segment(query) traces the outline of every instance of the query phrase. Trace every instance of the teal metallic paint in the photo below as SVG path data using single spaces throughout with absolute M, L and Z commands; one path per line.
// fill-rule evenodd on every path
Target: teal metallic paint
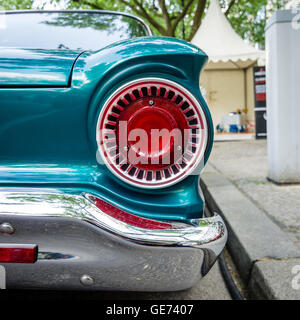
M 123 209 L 140 216 L 163 219 L 186 220 L 202 216 L 203 202 L 198 191 L 198 176 L 190 176 L 174 186 L 158 190 L 144 190 L 132 187 L 113 176 L 105 166 L 97 163 L 96 125 L 98 116 L 105 100 L 114 90 L 127 81 L 139 78 L 152 76 L 164 78 L 178 82 L 193 93 L 200 101 L 207 116 L 208 126 L 212 128 L 211 116 L 199 90 L 199 73 L 208 58 L 204 53 L 188 43 L 171 38 L 155 38 L 147 37 L 116 43 L 97 52 L 85 52 L 78 57 L 73 68 L 71 84 L 64 88 L 53 87 L 29 88 L 0 88 L 0 182 L 2 186 L 12 187 L 17 185 L 71 190 L 92 192 Z M 213 134 L 211 129 L 205 157 L 206 162 L 212 146 Z
M 68 86 L 74 62 L 79 54 L 78 52 L 66 51 L 34 49 L 22 49 L 0 48 L 0 87 L 23 86 Z

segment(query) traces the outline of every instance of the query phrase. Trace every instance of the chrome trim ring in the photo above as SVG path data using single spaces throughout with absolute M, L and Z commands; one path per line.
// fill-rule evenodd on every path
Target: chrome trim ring
M 175 82 L 161 78 L 142 78 L 131 81 L 123 85 L 106 100 L 101 110 L 97 121 L 96 132 L 96 138 L 99 152 L 107 168 L 117 177 L 123 181 L 134 186 L 150 189 L 156 189 L 168 187 L 181 181 L 189 175 L 198 173 L 197 170 L 203 160 L 208 141 L 208 126 L 205 113 L 199 101 L 186 88 Z M 119 115 L 113 110 L 119 109 L 121 113 L 123 108 L 117 105 L 120 101 L 125 105 L 131 104 L 127 101 L 125 96 L 130 95 L 134 103 L 136 99 L 143 97 L 142 89 L 146 88 L 149 94 L 154 86 L 156 87 L 156 94 L 154 98 L 158 97 L 157 92 L 161 92 L 161 88 L 165 90 L 164 98 L 167 98 L 169 92 L 173 93 L 171 100 L 174 104 L 178 96 L 180 101 L 176 105 L 185 118 L 190 131 L 187 145 L 180 160 L 185 165 L 183 166 L 177 161 L 160 170 L 155 170 L 139 169 L 133 165 L 119 160 L 120 149 L 116 155 L 114 152 L 117 148 L 116 139 L 116 132 Z M 135 96 L 134 91 L 140 92 L 138 97 Z M 152 95 L 148 94 L 147 99 Z M 115 121 L 110 119 L 115 117 Z M 102 128 L 106 129 L 100 132 Z M 160 173 L 158 178 L 157 172 Z M 113 134 L 113 138 L 109 138 Z

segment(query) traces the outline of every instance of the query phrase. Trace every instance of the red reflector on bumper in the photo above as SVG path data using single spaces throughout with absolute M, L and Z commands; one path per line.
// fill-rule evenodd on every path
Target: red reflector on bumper
M 168 223 L 148 219 L 137 216 L 124 211 L 104 201 L 103 200 L 93 196 L 92 196 L 90 197 L 89 197 L 100 210 L 106 214 L 118 220 L 134 226 L 146 229 L 158 229 L 156 230 L 162 229 L 160 230 L 167 229 L 172 229 L 172 225 Z
M 37 245 L 25 244 L 0 244 L 0 263 L 32 263 L 36 262 L 37 258 L 38 251 L 38 247 Z

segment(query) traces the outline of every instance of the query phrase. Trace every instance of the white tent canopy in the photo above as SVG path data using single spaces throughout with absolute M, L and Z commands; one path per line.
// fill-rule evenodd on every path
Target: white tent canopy
M 217 0 L 211 0 L 211 3 L 207 11 L 204 19 L 200 27 L 191 42 L 205 52 L 209 57 L 209 61 L 214 63 L 223 62 L 223 68 L 235 68 L 239 69 L 247 68 L 257 62 L 260 64 L 264 64 L 265 55 L 265 51 L 258 50 L 249 44 L 248 44 L 236 33 L 223 13 Z

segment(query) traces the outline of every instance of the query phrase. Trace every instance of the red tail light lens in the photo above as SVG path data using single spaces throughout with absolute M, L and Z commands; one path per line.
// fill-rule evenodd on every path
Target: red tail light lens
M 0 262 L 5 263 L 34 263 L 37 259 L 38 249 L 37 245 L 15 244 L 0 244 Z
M 94 196 L 89 196 L 89 198 L 101 211 L 110 216 L 118 220 L 134 226 L 146 229 L 173 229 L 172 225 L 167 223 L 148 219 L 137 216 L 124 211 L 106 202 L 105 201 Z
M 109 169 L 121 179 L 133 185 L 146 188 L 159 188 L 168 186 L 178 182 L 193 172 L 203 158 L 207 142 L 207 124 L 205 114 L 198 100 L 185 88 L 174 82 L 156 78 L 149 78 L 133 81 L 123 86 L 108 99 L 102 109 L 97 123 L 97 140 L 100 153 Z

